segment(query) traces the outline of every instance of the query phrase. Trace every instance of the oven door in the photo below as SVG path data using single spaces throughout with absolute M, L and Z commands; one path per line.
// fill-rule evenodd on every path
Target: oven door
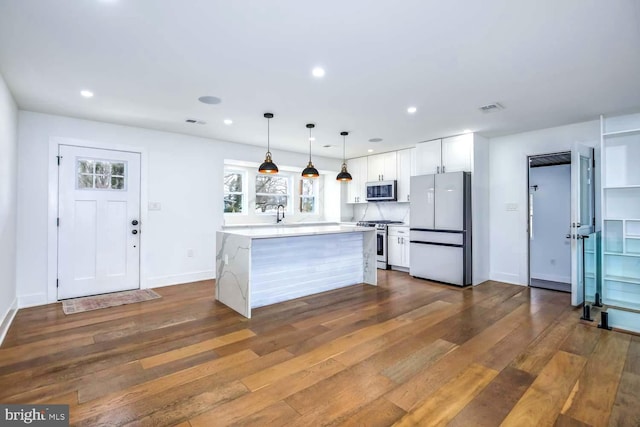
M 387 234 L 385 230 L 376 230 L 377 256 L 377 267 L 383 269 L 387 269 Z

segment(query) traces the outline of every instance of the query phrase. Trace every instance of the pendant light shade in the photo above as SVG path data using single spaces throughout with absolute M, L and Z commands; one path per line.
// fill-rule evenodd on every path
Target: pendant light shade
M 348 172 L 346 162 L 345 149 L 346 141 L 346 137 L 348 134 L 348 132 L 344 131 L 339 134 L 343 136 L 343 161 L 342 165 L 341 172 L 337 175 L 336 180 L 344 182 L 347 182 L 352 180 L 352 175 Z
M 259 169 L 259 173 L 268 174 L 277 174 L 279 170 L 275 163 L 273 163 L 271 154 L 270 149 L 270 128 L 269 123 L 270 119 L 275 116 L 271 113 L 265 113 L 264 116 L 267 120 L 268 124 L 268 148 L 265 157 L 265 161 L 260 165 Z
M 314 166 L 311 159 L 311 140 L 312 142 L 311 130 L 316 126 L 313 124 L 307 124 L 306 126 L 309 130 L 309 162 L 306 168 L 302 172 L 302 176 L 308 178 L 315 178 L 319 177 L 319 172 Z

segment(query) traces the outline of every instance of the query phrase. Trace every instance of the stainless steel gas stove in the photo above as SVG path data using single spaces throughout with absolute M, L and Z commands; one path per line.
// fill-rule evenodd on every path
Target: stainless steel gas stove
M 400 221 L 380 220 L 378 221 L 361 221 L 357 223 L 358 226 L 369 227 L 376 227 L 377 254 L 377 269 L 388 269 L 387 238 L 387 226 L 393 224 L 404 224 Z

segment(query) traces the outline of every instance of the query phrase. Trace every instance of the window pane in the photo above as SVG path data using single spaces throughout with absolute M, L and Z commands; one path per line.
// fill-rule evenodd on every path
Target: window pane
M 110 164 L 107 162 L 102 162 L 98 161 L 95 165 L 95 173 L 98 174 L 106 174 L 110 173 Z
M 286 177 L 272 176 L 268 176 L 260 175 L 256 177 L 256 194 L 264 193 L 275 194 L 288 194 L 287 188 L 288 186 L 288 180 Z
M 120 177 L 112 177 L 111 180 L 111 188 L 114 189 L 120 190 L 124 189 L 124 178 Z
M 301 182 L 301 195 L 306 196 L 313 196 L 314 194 L 314 180 L 310 179 L 302 179 Z
M 107 175 L 96 175 L 95 178 L 95 188 L 110 188 L 111 183 L 110 181 L 110 177 Z
M 301 197 L 300 202 L 300 212 L 305 213 L 311 213 L 315 212 L 315 197 Z
M 238 194 L 229 194 L 224 196 L 224 213 L 242 213 L 242 195 Z
M 93 188 L 93 175 L 88 175 L 84 174 L 86 175 L 78 175 L 78 188 Z
M 79 173 L 87 173 L 92 174 L 94 171 L 94 161 L 90 160 L 78 160 L 78 164 L 77 162 L 78 167 L 77 169 Z
M 287 196 L 276 196 L 256 195 L 256 213 L 275 213 L 278 205 L 283 205 L 286 211 L 287 207 Z
M 224 193 L 235 192 L 242 192 L 242 174 L 238 173 L 227 173 L 224 177 Z
M 125 168 L 124 163 L 112 163 L 111 166 L 111 174 L 117 176 L 124 176 L 124 170 Z

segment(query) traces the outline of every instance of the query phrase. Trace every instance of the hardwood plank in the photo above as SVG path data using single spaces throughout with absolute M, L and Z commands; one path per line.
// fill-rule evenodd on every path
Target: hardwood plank
M 490 427 L 499 425 L 513 408 L 517 402 L 534 381 L 533 375 L 513 368 L 507 367 L 462 410 L 448 425 L 452 427 L 464 427 L 468 426 L 481 427 L 483 426 Z
M 372 401 L 366 405 L 348 413 L 334 420 L 329 424 L 330 426 L 353 427 L 359 426 L 376 427 L 385 427 L 391 425 L 405 415 L 406 412 L 384 398 L 384 396 Z
M 433 426 L 445 425 L 450 421 L 485 387 L 497 376 L 498 372 L 487 368 L 477 364 L 472 364 L 456 378 L 439 389 L 437 393 L 418 404 L 408 413 L 393 425 L 402 426 L 426 425 Z
M 560 414 L 557 418 L 554 424 L 553 423 L 554 427 L 591 427 L 591 425 L 582 422 L 563 414 Z
M 249 425 L 274 427 L 285 426 L 289 426 L 299 415 L 294 409 L 285 402 L 279 401 L 243 419 L 239 422 L 231 424 L 231 426 L 251 426 Z
M 615 399 L 619 381 L 623 370 L 631 336 L 615 332 L 610 332 L 596 335 L 600 338 L 591 356 L 588 360 L 585 368 L 576 385 L 576 392 L 572 399 L 566 402 L 562 412 L 574 419 L 593 425 L 606 425 Z M 597 329 L 586 326 L 589 329 Z
M 625 364 L 624 371 L 638 375 L 640 375 L 640 336 L 633 335 L 631 339 L 629 346 L 629 350 L 627 355 Z
M 584 357 L 560 351 L 556 353 L 542 370 L 530 387 L 501 424 L 503 426 L 532 426 L 551 425 L 560 413 L 563 403 L 570 394 L 586 363 L 586 359 Z
M 444 356 L 458 347 L 457 345 L 441 339 L 437 339 L 432 343 L 405 357 L 381 371 L 381 374 L 389 378 L 397 383 L 403 383 L 414 376 L 418 372 L 426 367 L 431 365 Z
M 559 348 L 560 350 L 571 353 L 587 357 L 592 353 L 603 331 L 600 329 L 587 325 L 581 324 L 577 324 L 571 333 L 567 337 Z
M 228 344 L 243 340 L 255 336 L 254 332 L 248 329 L 244 329 L 207 340 L 188 346 L 139 360 L 142 366 L 147 369 L 200 353 L 218 348 Z
M 640 405 L 638 405 L 638 392 L 640 389 L 640 375 L 631 372 L 623 371 L 614 403 L 608 425 L 612 427 L 627 426 L 640 426 Z

